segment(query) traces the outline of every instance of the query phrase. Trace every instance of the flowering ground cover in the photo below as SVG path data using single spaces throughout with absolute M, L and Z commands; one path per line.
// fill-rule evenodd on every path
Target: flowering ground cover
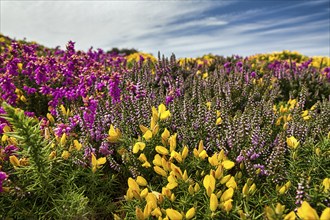
M 228 57 L 208 55 L 198 58 L 155 57 L 145 53 L 123 54 L 107 53 L 102 50 L 76 51 L 73 42 L 69 42 L 65 50 L 45 48 L 37 43 L 13 40 L 1 34 L 0 39 L 0 115 L 0 218 L 29 219 L 194 219 L 306 219 L 330 219 L 330 57 L 309 57 L 290 51 L 246 57 L 235 55 Z

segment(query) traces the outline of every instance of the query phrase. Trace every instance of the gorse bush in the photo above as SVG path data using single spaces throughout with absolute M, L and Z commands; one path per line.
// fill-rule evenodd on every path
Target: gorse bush
M 0 110 L 0 218 L 34 219 L 226 219 L 330 219 L 330 173 L 330 67 L 329 58 L 311 58 L 292 52 L 258 55 L 244 58 L 239 56 L 227 57 L 208 55 L 198 58 L 177 59 L 173 54 L 169 59 L 158 55 L 158 59 L 147 53 L 121 54 L 90 50 L 86 52 L 75 50 L 73 42 L 69 42 L 65 50 L 46 48 L 35 43 L 14 40 L 0 36 L 0 100 L 2 104 Z

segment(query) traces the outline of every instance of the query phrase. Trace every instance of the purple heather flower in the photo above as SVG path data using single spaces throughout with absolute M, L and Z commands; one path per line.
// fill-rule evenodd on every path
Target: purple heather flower
M 324 72 L 327 73 L 329 73 L 330 71 L 330 67 L 326 67 L 325 69 L 324 67 Z
M 224 65 L 225 68 L 230 68 L 231 64 L 230 62 L 226 62 Z
M 253 153 L 250 157 L 251 160 L 253 160 L 257 159 L 260 155 L 261 154 Z
M 2 186 L 3 182 L 7 177 L 8 179 L 8 176 L 5 172 L 1 171 L 0 172 L 0 192 L 3 192 L 3 187 Z
M 114 103 L 116 103 L 120 102 L 120 95 L 121 91 L 119 87 L 120 82 L 121 78 L 120 74 L 116 72 L 111 76 L 109 86 L 109 90 L 110 96 L 111 96 Z
M 256 77 L 256 73 L 254 72 L 255 71 L 251 72 L 251 77 L 254 78 Z
M 241 67 L 243 66 L 243 63 L 240 61 L 236 63 L 236 66 L 240 68 Z
M 174 97 L 172 96 L 166 96 L 165 104 L 167 105 L 173 101 L 174 99 Z
M 29 95 L 35 93 L 37 90 L 34 88 L 29 87 L 27 86 L 23 86 L 23 88 L 27 93 Z
M 4 151 L 8 157 L 9 156 L 10 156 L 15 152 L 19 150 L 19 148 L 13 145 L 9 145 L 5 147 Z
M 239 163 L 243 161 L 244 159 L 245 158 L 241 155 L 240 155 L 236 158 L 236 162 Z
M 102 142 L 100 147 L 99 150 L 99 151 L 102 155 L 107 156 L 113 153 L 113 151 L 111 150 L 109 150 L 109 143 L 107 142 Z
M 8 176 L 5 172 L 1 171 L 0 172 L 0 181 L 1 181 L 5 180 Z
M 24 114 L 29 117 L 33 117 L 36 115 L 34 114 L 36 113 L 32 112 L 25 111 Z

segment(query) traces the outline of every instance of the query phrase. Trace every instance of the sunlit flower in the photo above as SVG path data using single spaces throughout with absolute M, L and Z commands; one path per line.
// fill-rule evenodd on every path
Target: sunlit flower
M 149 140 L 151 139 L 153 135 L 151 131 L 149 130 L 147 130 L 145 134 L 143 136 L 144 139 L 148 141 Z
M 169 153 L 169 152 L 165 147 L 161 146 L 156 146 L 155 151 L 156 149 L 156 152 L 162 155 L 168 155 Z
M 226 183 L 230 180 L 231 176 L 229 173 L 228 175 L 227 175 L 223 177 L 222 178 L 220 181 L 221 184 L 225 184 Z
M 207 175 L 204 177 L 203 184 L 204 186 L 207 191 L 209 187 L 211 190 L 211 194 L 214 191 L 215 187 L 215 178 L 211 175 Z
M 279 203 L 278 202 L 275 208 L 275 212 L 276 214 L 281 216 L 282 215 L 284 210 L 285 210 L 285 205 L 282 205 Z
M 147 161 L 147 159 L 144 153 L 141 153 L 138 158 L 139 161 L 143 163 Z
M 144 214 L 144 219 L 150 218 L 148 217 L 150 216 L 152 209 L 152 205 L 150 201 L 149 203 L 147 203 L 144 209 L 143 216 Z
M 162 214 L 162 213 L 159 207 L 155 208 L 151 213 L 151 215 L 157 218 L 163 215 Z
M 304 220 L 308 220 L 315 219 L 315 220 L 319 219 L 319 217 L 315 209 L 314 209 L 310 206 L 308 202 L 304 201 L 303 200 L 301 207 L 299 207 L 297 211 L 297 215 L 298 215 L 300 219 Z
M 295 220 L 296 219 L 296 215 L 294 211 L 291 211 L 291 212 L 285 215 L 284 220 Z
M 150 203 L 152 208 L 153 208 L 153 209 L 157 207 L 157 197 L 159 197 L 159 193 L 157 191 L 157 193 L 153 191 L 150 193 L 149 192 L 145 199 L 147 202 L 148 203 Z
M 183 161 L 188 155 L 188 153 L 189 151 L 187 146 L 184 146 L 184 147 L 181 154 L 182 156 Z
M 218 125 L 222 124 L 222 120 L 223 121 L 221 117 L 220 117 L 216 119 L 216 125 Z
M 189 220 L 190 219 L 194 217 L 196 213 L 196 209 L 193 207 L 191 208 L 186 212 L 185 219 Z
M 142 190 L 140 194 L 141 199 L 142 198 L 144 198 L 148 195 L 149 191 L 148 188 L 146 188 Z
M 293 136 L 292 136 L 286 139 L 286 141 L 287 145 L 292 149 L 296 149 L 299 144 L 299 143 L 295 137 Z
M 119 129 L 117 128 L 115 129 L 113 125 L 110 125 L 110 128 L 108 134 L 109 134 L 108 139 L 109 142 L 114 143 L 118 142 L 119 138 L 120 140 L 121 134 L 121 133 Z
M 204 159 L 208 157 L 208 155 L 206 151 L 204 150 L 200 152 L 198 156 L 199 158 Z
M 64 160 L 66 160 L 70 157 L 70 153 L 66 150 L 65 149 L 62 153 L 62 155 L 61 155 Z
M 235 178 L 232 176 L 226 184 L 227 187 L 230 188 L 236 189 L 237 187 L 237 185 L 235 181 Z
M 134 144 L 133 149 L 133 153 L 135 154 L 139 152 L 140 151 L 144 150 L 144 149 L 146 145 L 146 144 L 142 142 L 138 142 Z
M 181 220 L 183 217 L 180 212 L 179 212 L 175 210 L 170 208 L 171 209 L 166 209 L 166 214 L 170 219 L 171 220 Z
M 235 163 L 229 160 L 226 160 L 222 162 L 223 167 L 228 170 L 232 169 L 235 165 Z
M 165 120 L 171 116 L 171 114 L 169 110 L 166 111 L 161 113 L 160 118 L 160 120 Z
M 49 113 L 46 114 L 48 115 L 46 115 L 48 120 L 53 124 L 55 123 L 55 120 L 53 116 Z
M 166 145 L 167 141 L 170 136 L 170 132 L 166 129 L 168 128 L 165 128 L 164 131 L 161 136 L 162 137 L 162 141 L 163 145 Z
M 330 178 L 325 178 L 322 182 L 322 184 L 324 188 L 324 192 L 327 193 L 329 191 L 330 187 Z
M 106 163 L 106 158 L 104 157 L 98 158 L 100 159 L 96 159 L 95 155 L 92 152 L 92 170 L 94 174 L 98 168 L 99 169 L 102 165 Z
M 176 139 L 177 137 L 177 133 L 175 133 L 175 134 L 169 137 L 168 141 L 170 145 L 170 152 L 174 151 L 176 148 L 177 143 Z
M 232 188 L 227 189 L 223 194 L 222 194 L 220 198 L 220 202 L 224 202 L 232 198 L 234 193 L 234 189 Z
M 148 184 L 146 179 L 143 177 L 142 176 L 138 176 L 136 180 L 136 183 L 141 186 L 147 186 L 147 184 Z
M 80 141 L 77 140 L 75 140 L 73 141 L 75 149 L 78 151 L 82 148 L 82 144 L 78 142 Z
M 163 169 L 158 166 L 154 166 L 154 171 L 158 174 L 165 177 L 167 176 L 167 172 Z
M 18 159 L 15 155 L 10 155 L 12 156 L 9 156 L 10 163 L 14 166 L 16 167 L 20 166 L 20 163 Z
M 66 140 L 67 142 L 66 133 L 63 133 L 61 139 L 60 138 L 60 143 L 63 147 L 64 144 L 65 146 Z
M 154 157 L 153 164 L 157 166 L 162 166 L 162 159 L 160 155 L 158 154 L 157 153 Z
M 140 192 L 140 188 L 139 185 L 133 178 L 129 177 L 128 180 L 128 184 L 129 188 L 138 192 Z
M 222 206 L 225 212 L 226 211 L 228 214 L 229 210 L 230 212 L 233 206 L 232 205 L 232 201 L 234 200 L 230 199 L 228 200 L 226 200 L 223 204 Z
M 144 220 L 144 218 L 145 220 L 144 215 L 142 211 L 139 207 L 136 207 L 136 212 L 135 210 L 136 216 L 136 218 L 139 220 Z
M 330 208 L 328 207 L 324 209 L 320 217 L 320 220 L 330 220 Z
M 151 164 L 147 161 L 145 162 L 140 166 L 147 168 L 151 167 Z
M 212 212 L 216 211 L 216 210 L 218 206 L 218 199 L 217 197 L 213 192 L 210 197 L 210 209 Z

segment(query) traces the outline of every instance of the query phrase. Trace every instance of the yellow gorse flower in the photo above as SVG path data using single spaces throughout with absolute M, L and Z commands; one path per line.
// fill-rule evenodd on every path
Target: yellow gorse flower
M 215 189 L 215 179 L 213 175 L 207 175 L 204 177 L 203 184 L 207 192 L 208 196 L 212 195 L 211 194 Z
M 160 155 L 158 154 L 157 153 L 154 157 L 153 164 L 156 166 L 162 166 L 162 159 Z
M 158 115 L 160 120 L 166 120 L 169 116 L 170 118 L 171 114 L 169 110 L 166 110 L 166 106 L 164 104 L 160 104 L 158 107 Z
M 11 155 L 10 157 L 9 155 L 9 160 L 12 165 L 16 167 L 20 166 L 20 163 L 18 159 L 15 155 Z
M 102 165 L 106 163 L 106 158 L 104 157 L 98 158 L 100 159 L 96 159 L 95 155 L 92 152 L 92 172 L 95 173 L 97 169 L 101 167 Z
M 223 194 L 222 194 L 220 198 L 220 202 L 224 202 L 232 198 L 232 197 L 234 193 L 234 189 L 232 188 L 227 189 Z
M 169 152 L 165 147 L 161 146 L 156 146 L 155 148 L 156 152 L 162 155 L 168 155 L 169 153 Z
M 135 210 L 136 215 L 136 219 L 140 220 L 144 220 L 145 219 L 144 215 L 142 211 L 139 207 L 136 207 L 136 212 Z
M 233 206 L 232 205 L 232 201 L 234 200 L 230 199 L 228 200 L 226 200 L 222 205 L 223 210 L 227 212 L 228 214 L 230 212 Z
M 143 136 L 143 138 L 147 141 L 151 139 L 153 135 L 153 133 L 149 130 L 147 130 Z
M 186 217 L 184 218 L 188 220 L 194 217 L 196 213 L 196 209 L 193 207 L 191 208 L 187 211 L 187 212 L 185 216 Z
M 318 220 L 319 218 L 319 217 L 315 209 L 312 208 L 307 201 L 303 201 L 302 206 L 298 208 L 297 213 L 300 219 L 305 220 L 309 220 L 313 219 L 314 220 Z
M 218 206 L 218 199 L 217 197 L 213 192 L 210 196 L 210 209 L 212 212 L 216 211 L 216 210 Z
M 291 212 L 285 215 L 284 220 L 295 220 L 296 219 L 296 215 L 294 211 L 291 211 Z
M 325 178 L 322 182 L 322 184 L 324 188 L 323 192 L 324 191 L 326 193 L 329 191 L 330 187 L 330 178 Z
M 167 129 L 166 127 L 164 131 L 161 135 L 163 145 L 166 145 L 167 143 L 168 138 L 170 137 L 170 133 Z
M 139 152 L 139 151 L 143 151 L 146 145 L 144 142 L 138 142 L 134 144 L 133 149 L 133 153 L 135 154 Z
M 158 174 L 162 176 L 167 177 L 167 172 L 165 170 L 158 166 L 154 166 L 154 171 Z
M 171 209 L 166 209 L 166 214 L 169 218 L 171 220 L 181 220 L 183 217 L 180 212 L 179 212 L 175 210 L 170 208 Z
M 62 155 L 61 155 L 64 160 L 66 160 L 70 157 L 70 153 L 66 150 L 65 149 L 62 153 Z
M 136 180 L 136 183 L 141 186 L 147 186 L 147 184 L 148 184 L 146 179 L 143 177 L 142 176 L 138 176 Z
M 54 117 L 49 113 L 46 114 L 48 115 L 46 115 L 48 120 L 53 124 L 55 123 Z
M 292 136 L 286 139 L 286 141 L 287 145 L 292 149 L 296 149 L 299 144 L 299 143 L 295 137 L 293 136 Z
M 110 125 L 110 128 L 108 134 L 109 134 L 108 138 L 107 138 L 109 142 L 113 143 L 117 143 L 119 140 L 121 136 L 121 133 L 119 129 L 117 128 L 115 129 L 113 125 Z
M 78 142 L 80 141 L 75 140 L 73 141 L 75 149 L 78 151 L 82 148 L 82 144 L 80 143 Z
M 229 160 L 226 160 L 222 162 L 223 167 L 227 170 L 228 170 L 232 169 L 235 165 L 235 163 Z
M 320 220 L 330 220 L 330 208 L 328 207 L 324 209 L 320 217 Z
M 63 133 L 63 134 L 60 140 L 60 143 L 62 146 L 66 144 L 67 138 L 66 137 L 66 133 Z

